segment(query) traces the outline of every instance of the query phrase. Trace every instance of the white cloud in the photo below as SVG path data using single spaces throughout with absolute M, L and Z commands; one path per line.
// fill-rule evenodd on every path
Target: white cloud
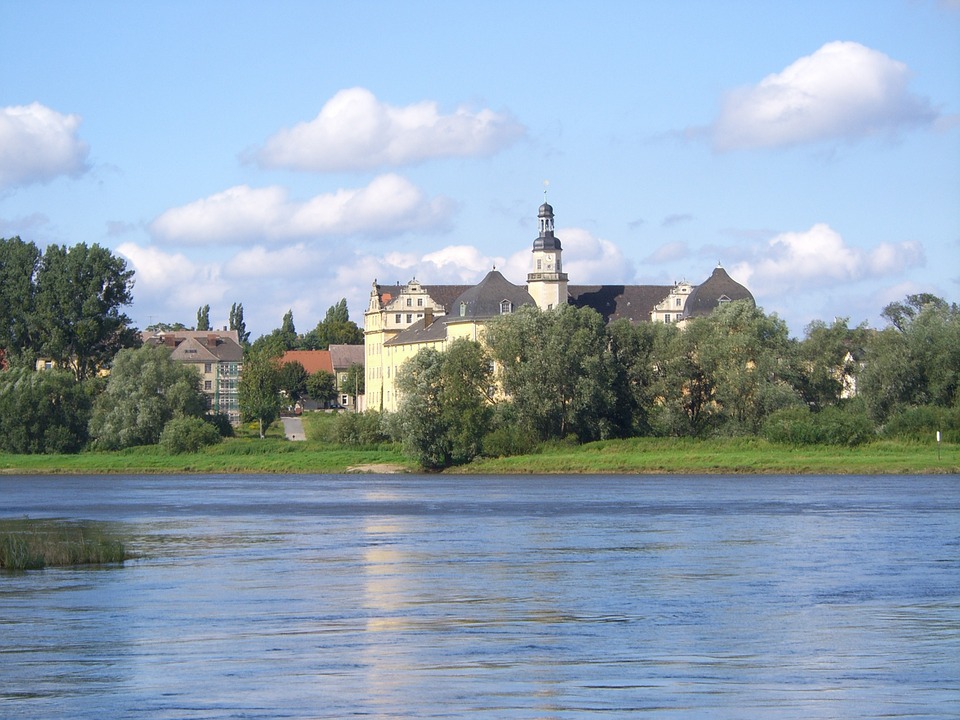
M 290 200 L 285 189 L 278 186 L 257 189 L 241 185 L 165 212 L 151 222 L 150 231 L 160 241 L 185 244 L 247 244 L 267 242 L 281 243 L 325 236 L 352 236 L 389 237 L 413 230 L 437 231 L 447 227 L 455 205 L 446 197 L 427 198 L 422 191 L 403 177 L 387 174 L 375 178 L 366 188 L 344 189 L 300 202 Z
M 321 268 L 328 258 L 327 254 L 306 246 L 302 242 L 292 246 L 274 250 L 259 246 L 243 250 L 234 255 L 224 266 L 224 276 L 232 280 L 246 280 L 253 279 L 262 280 L 266 278 L 289 279 L 304 276 L 316 279 Z
M 854 140 L 879 133 L 892 133 L 907 126 L 932 123 L 937 115 L 926 100 L 908 92 L 909 70 L 905 64 L 858 43 L 837 41 L 826 44 L 811 55 L 800 58 L 781 72 L 767 76 L 759 84 L 728 93 L 713 129 L 714 147 L 721 151 L 754 148 L 787 146 L 832 139 Z
M 13 106 L 0 108 L 0 190 L 35 183 L 47 182 L 61 175 L 77 177 L 88 170 L 86 162 L 89 146 L 78 138 L 77 131 L 82 119 L 77 114 L 64 115 L 35 102 L 27 106 Z
M 738 263 L 729 273 L 758 296 L 770 293 L 799 292 L 880 277 L 891 276 L 924 263 L 923 247 L 917 242 L 911 241 L 895 244 L 883 243 L 869 250 L 848 246 L 837 232 L 825 224 L 815 224 L 809 231 L 783 233 L 771 239 L 756 259 Z
M 635 270 L 632 262 L 625 257 L 619 247 L 607 240 L 594 237 L 589 231 L 578 228 L 566 228 L 557 231 L 557 236 L 561 239 L 563 250 L 563 266 L 570 279 L 571 284 L 579 285 L 588 284 L 612 284 L 633 282 Z M 526 261 L 529 267 L 529 252 L 526 252 Z
M 189 325 L 195 318 L 196 311 L 201 305 L 215 303 L 223 297 L 230 285 L 221 278 L 221 271 L 219 263 L 198 263 L 179 253 L 171 254 L 150 246 L 141 246 L 134 243 L 124 243 L 116 248 L 116 252 L 123 256 L 135 273 L 134 295 L 136 308 L 146 308 L 153 322 L 183 322 Z M 148 317 L 140 321 L 144 327 L 152 323 Z
M 474 111 L 461 106 L 448 116 L 440 114 L 436 103 L 427 101 L 401 107 L 395 107 L 380 101 L 368 90 L 360 87 L 340 91 L 329 100 L 314 119 L 281 130 L 267 140 L 263 148 L 255 153 L 256 160 L 263 167 L 327 172 L 401 166 L 415 164 L 431 158 L 491 155 L 510 145 L 525 133 L 523 126 L 509 116 L 486 109 Z

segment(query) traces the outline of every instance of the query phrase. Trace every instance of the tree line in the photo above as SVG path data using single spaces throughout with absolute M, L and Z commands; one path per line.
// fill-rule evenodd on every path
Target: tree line
M 538 443 L 646 436 L 685 436 L 762 435 L 780 441 L 855 444 L 884 433 L 905 436 L 929 435 L 942 427 L 954 442 L 960 438 L 960 309 L 934 296 L 922 293 L 885 307 L 883 314 L 891 326 L 881 331 L 850 325 L 847 319 L 810 323 L 802 339 L 791 339 L 784 321 L 746 302 L 727 303 L 708 316 L 688 321 L 683 330 L 673 325 L 619 321 L 607 326 L 594 310 L 569 306 L 546 312 L 530 307 L 497 318 L 487 326 L 485 344 L 457 339 L 445 351 L 423 350 L 399 370 L 397 383 L 403 397 L 397 413 L 385 423 L 389 431 L 424 467 L 437 468 L 468 461 L 479 454 L 500 455 L 528 452 Z
M 194 449 L 232 433 L 226 418 L 209 414 L 208 398 L 200 388 L 201 377 L 197 369 L 172 361 L 170 348 L 142 344 L 140 335 L 123 309 L 132 303 L 133 274 L 123 259 L 98 245 L 48 246 L 42 253 L 35 244 L 16 238 L 0 238 L 0 376 L 0 451 L 19 453 L 72 453 L 83 449 L 108 450 L 160 443 L 175 451 Z M 329 373 L 308 379 L 302 367 L 279 366 L 277 358 L 288 345 L 275 342 L 280 330 L 250 344 L 241 304 L 235 303 L 230 308 L 229 328 L 236 331 L 251 370 L 240 377 L 241 402 L 248 420 L 272 419 L 281 402 L 281 391 L 296 399 L 308 392 L 320 398 L 336 395 L 335 379 Z M 363 340 L 361 331 L 350 321 L 345 299 L 329 309 L 327 315 L 307 337 L 297 337 L 288 312 L 289 328 L 281 327 L 285 339 L 287 330 L 294 332 L 291 347 Z M 209 304 L 198 308 L 196 329 L 210 330 Z M 174 331 L 188 329 L 180 323 L 152 325 L 148 330 Z M 258 407 L 257 395 L 265 386 L 273 395 Z M 266 385 L 256 371 L 265 364 L 269 377 Z M 37 360 L 50 361 L 44 372 L 37 372 Z M 110 369 L 107 378 L 100 371 Z

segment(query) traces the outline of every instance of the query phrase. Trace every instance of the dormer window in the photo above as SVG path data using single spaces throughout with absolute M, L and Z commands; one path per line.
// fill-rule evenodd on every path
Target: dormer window
M 721 295 L 718 299 L 718 304 L 725 304 L 731 302 L 731 300 L 728 296 L 724 295 Z
M 466 315 L 467 307 L 467 303 L 465 302 L 461 302 L 459 306 L 459 313 L 460 317 L 465 317 Z
M 512 303 L 508 300 L 502 300 L 500 304 L 500 314 L 508 314 L 512 313 L 512 309 L 513 307 Z

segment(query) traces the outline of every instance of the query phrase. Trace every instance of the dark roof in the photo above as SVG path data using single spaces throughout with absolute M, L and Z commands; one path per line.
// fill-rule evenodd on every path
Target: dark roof
M 722 303 L 741 300 L 746 300 L 755 305 L 755 300 L 747 288 L 733 280 L 722 267 L 718 266 L 707 280 L 694 289 L 687 301 L 684 313 L 686 317 L 699 317 L 708 315 Z
M 364 345 L 360 344 L 331 344 L 328 348 L 332 365 L 334 369 L 346 369 L 355 364 L 364 364 Z
M 535 302 L 524 286 L 513 285 L 497 270 L 491 270 L 481 282 L 462 293 L 448 310 L 448 321 L 455 321 L 462 318 L 473 320 L 493 317 L 502 314 L 502 304 L 505 300 L 510 303 L 510 312 L 524 305 L 535 305 Z
M 472 287 L 471 285 L 422 285 L 423 288 L 433 300 L 443 306 L 447 313 L 452 312 L 453 302 L 465 291 Z
M 593 285 L 589 286 L 569 285 L 568 290 L 568 302 L 575 307 L 589 307 L 597 311 L 607 323 L 624 318 L 636 323 L 650 321 L 651 313 L 657 304 L 669 295 L 672 286 L 646 285 Z
M 446 339 L 446 321 L 450 316 L 433 316 L 419 319 L 383 344 L 386 346 L 442 341 Z M 429 325 L 425 325 L 428 319 L 432 320 Z

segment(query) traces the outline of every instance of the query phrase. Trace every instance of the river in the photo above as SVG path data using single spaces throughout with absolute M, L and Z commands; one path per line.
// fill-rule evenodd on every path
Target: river
M 0 575 L 0 718 L 624 718 L 939 718 L 960 716 L 960 478 L 953 476 L 889 477 L 641 477 L 277 476 L 0 477 L 0 515 L 113 521 L 137 557 L 116 568 L 53 569 Z

